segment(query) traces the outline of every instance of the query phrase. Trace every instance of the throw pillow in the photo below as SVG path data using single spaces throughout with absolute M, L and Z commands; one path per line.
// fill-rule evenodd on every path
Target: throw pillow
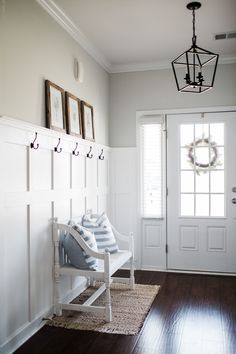
M 88 215 L 84 215 L 82 219 L 82 225 L 94 233 L 97 244 L 97 247 L 99 251 L 104 251 L 108 250 L 111 254 L 114 253 L 118 252 L 119 249 L 114 236 L 111 225 L 107 216 L 104 212 L 97 218 L 92 218 L 92 217 Z
M 77 237 L 72 236 L 70 233 L 67 233 L 65 237 L 63 242 L 63 246 L 71 264 L 75 267 L 84 270 L 96 270 L 98 265 L 98 260 L 95 258 L 89 255 L 82 249 L 77 240 L 78 238 L 82 237 L 87 244 L 95 251 L 97 251 L 97 246 L 95 238 L 93 233 L 78 224 L 71 225 L 78 233 Z

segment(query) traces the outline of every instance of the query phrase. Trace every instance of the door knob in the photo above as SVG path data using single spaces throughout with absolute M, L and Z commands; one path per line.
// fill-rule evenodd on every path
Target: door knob
M 235 204 L 236 204 L 236 198 L 232 198 L 232 203 Z

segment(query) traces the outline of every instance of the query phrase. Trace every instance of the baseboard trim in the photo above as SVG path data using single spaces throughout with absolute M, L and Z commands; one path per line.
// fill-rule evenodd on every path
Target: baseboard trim
M 4 354 L 8 354 L 12 353 L 16 350 L 26 341 L 34 334 L 45 325 L 46 321 L 46 320 L 43 319 L 46 318 L 50 317 L 53 313 L 53 307 L 50 307 L 50 308 L 42 313 L 35 319 L 32 322 L 28 323 L 19 329 L 10 337 L 8 337 L 7 341 L 3 343 L 0 347 L 0 353 Z
M 177 273 L 190 274 L 209 275 L 226 276 L 234 276 L 235 278 L 236 274 L 235 273 L 231 273 L 227 272 L 228 273 L 223 272 L 205 271 L 199 271 L 189 270 L 191 271 L 183 270 L 178 270 L 168 269 L 164 271 L 170 273 Z M 161 271 L 163 271 L 162 269 Z
M 236 276 L 236 273 L 224 272 L 205 271 L 184 270 L 174 269 L 158 268 L 158 269 L 154 267 L 143 267 L 139 270 L 148 271 L 153 271 L 169 273 L 176 273 L 191 274 L 208 275 L 227 276 Z
M 53 314 L 53 306 L 42 313 L 35 319 L 31 322 L 26 324 L 19 329 L 0 346 L 0 354 L 11 354 L 16 350 L 45 325 L 48 318 L 50 318 Z M 63 298 L 63 302 L 68 302 L 72 301 L 74 297 L 78 295 L 86 289 L 87 280 L 86 279 L 74 289 L 68 292 L 68 294 Z

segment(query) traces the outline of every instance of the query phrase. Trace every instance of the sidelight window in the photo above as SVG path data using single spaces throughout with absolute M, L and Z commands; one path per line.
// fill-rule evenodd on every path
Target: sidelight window
M 162 134 L 162 123 L 158 120 L 153 119 L 150 121 L 148 121 L 148 117 L 146 122 L 140 124 L 140 136 L 141 180 L 141 211 L 142 217 L 148 217 L 161 218 L 163 215 L 163 164 Z

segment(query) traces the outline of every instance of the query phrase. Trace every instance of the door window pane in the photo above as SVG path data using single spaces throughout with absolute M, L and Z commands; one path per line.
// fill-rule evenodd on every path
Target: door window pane
M 181 192 L 184 193 L 194 193 L 194 172 L 190 171 L 182 171 L 181 174 Z
M 224 145 L 224 123 L 213 123 L 215 124 L 210 124 L 210 134 L 211 142 L 217 143 L 215 144 L 217 145 Z
M 210 176 L 211 174 L 211 193 L 224 193 L 224 171 L 211 171 Z
M 187 125 L 181 125 L 180 130 L 180 138 L 181 146 L 185 146 L 191 144 L 194 138 L 194 126 L 193 124 L 189 124 Z
M 218 147 L 216 148 L 217 156 L 217 160 L 215 165 L 215 169 L 224 169 L 224 147 Z M 215 154 L 213 150 L 211 148 L 210 154 L 211 152 L 211 161 L 214 158 Z
M 182 194 L 181 197 L 181 216 L 194 216 L 194 194 Z
M 209 148 L 207 147 L 197 147 L 195 150 L 195 159 L 197 166 L 201 168 L 200 164 L 201 165 L 208 165 L 209 163 Z
M 188 155 L 188 149 L 186 148 L 181 148 L 181 154 L 180 158 L 181 162 L 181 169 L 184 170 L 190 170 L 188 169 L 192 170 L 194 168 L 192 164 L 190 163 Z
M 224 195 L 222 194 L 215 194 L 217 195 L 212 194 L 211 197 L 211 216 L 219 217 L 223 217 L 225 215 L 224 206 Z
M 209 173 L 208 171 L 206 172 L 200 172 L 197 174 L 196 175 L 196 192 L 199 193 L 209 193 Z
M 209 136 L 209 124 L 195 124 L 195 141 L 196 141 L 203 138 L 208 138 Z
M 196 216 L 209 216 L 209 194 L 197 194 L 196 197 Z

